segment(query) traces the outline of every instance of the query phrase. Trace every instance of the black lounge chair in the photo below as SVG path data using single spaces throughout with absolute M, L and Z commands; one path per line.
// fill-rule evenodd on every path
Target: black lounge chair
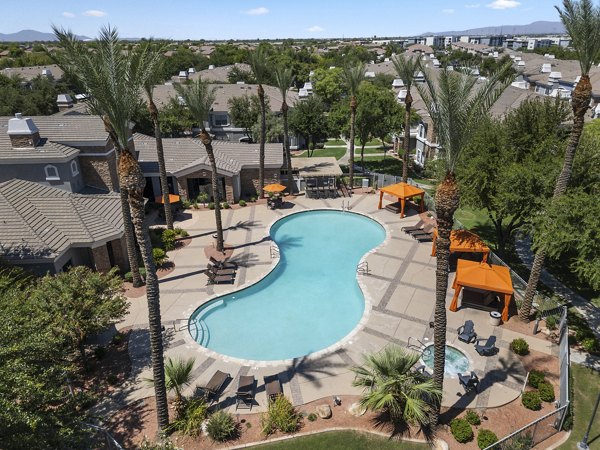
M 428 233 L 426 234 L 421 234 L 413 235 L 412 237 L 419 242 L 432 242 L 433 240 L 433 235 L 432 233 Z
M 206 400 L 210 402 L 211 401 L 218 402 L 220 394 L 227 381 L 231 378 L 231 374 L 217 370 L 213 375 L 206 385 L 201 387 L 201 389 Z
M 236 269 L 232 268 L 220 268 L 215 265 L 213 265 L 209 263 L 207 266 L 208 271 L 209 271 L 217 275 L 233 275 L 236 273 Z
M 255 384 L 256 381 L 254 376 L 240 376 L 238 381 L 238 385 L 236 391 L 236 410 L 239 408 L 251 410 L 254 402 L 254 398 Z
M 235 276 L 231 274 L 227 275 L 218 275 L 210 271 L 207 271 L 206 274 L 208 278 L 208 284 L 224 284 L 233 283 L 234 281 Z
M 421 221 L 414 226 L 409 226 L 401 227 L 401 231 L 403 231 L 407 233 L 408 234 L 412 232 L 422 231 L 423 229 L 423 222 Z
M 220 269 L 225 268 L 233 268 L 233 269 L 237 268 L 237 264 L 233 262 L 220 261 L 211 256 L 209 259 L 210 263 L 211 263 L 216 266 Z
M 484 339 L 477 339 L 475 346 L 475 350 L 482 356 L 490 356 L 496 353 L 498 349 L 495 345 L 496 341 L 496 336 L 492 335 L 486 340 L 485 344 L 481 345 L 478 343 Z
M 264 377 L 265 387 L 266 394 L 269 401 L 274 401 L 278 396 L 283 395 L 283 391 L 278 375 L 273 375 Z
M 473 322 L 471 320 L 467 320 L 462 326 L 458 328 L 458 339 L 463 342 L 468 343 L 474 342 L 477 338 L 477 334 L 475 333 L 474 326 Z
M 479 382 L 479 378 L 473 371 L 468 375 L 458 374 L 459 380 L 460 385 L 464 388 L 465 392 L 468 393 L 474 389 L 476 393 Z

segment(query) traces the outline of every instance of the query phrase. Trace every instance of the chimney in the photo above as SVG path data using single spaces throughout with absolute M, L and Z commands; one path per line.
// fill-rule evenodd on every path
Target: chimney
M 41 74 L 42 76 L 43 77 L 51 80 L 53 79 L 53 75 L 50 69 L 45 69 L 47 68 L 43 69 Z
M 73 102 L 72 99 L 69 94 L 59 94 L 57 97 L 57 105 L 59 109 L 59 111 L 63 111 L 67 110 L 73 106 Z
M 10 119 L 8 122 L 8 129 L 7 133 L 10 137 L 12 148 L 34 148 L 38 143 L 40 139 L 39 131 L 31 118 L 23 118 L 21 113 L 16 113 L 14 118 Z
M 180 71 L 178 76 L 180 81 L 187 81 L 188 79 L 188 72 L 184 70 L 182 71 Z

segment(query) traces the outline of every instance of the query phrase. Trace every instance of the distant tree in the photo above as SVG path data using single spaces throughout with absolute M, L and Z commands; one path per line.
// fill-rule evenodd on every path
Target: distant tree
M 239 82 L 243 82 L 247 84 L 253 84 L 257 82 L 254 76 L 251 71 L 245 70 L 235 65 L 228 73 L 228 82 L 234 84 Z
M 365 73 L 365 65 L 360 62 L 350 66 L 346 65 L 343 70 L 343 78 L 348 88 L 350 99 L 350 130 L 349 134 L 350 144 L 349 153 L 350 151 L 349 164 L 349 186 L 351 192 L 353 188 L 354 166 L 355 126 L 357 102 L 357 94 L 360 85 L 364 79 Z
M 260 115 L 260 101 L 257 95 L 244 95 L 242 96 L 234 97 L 228 100 L 229 114 L 232 121 L 236 126 L 236 127 L 243 128 L 247 137 L 253 138 L 253 134 L 252 129 L 259 119 Z M 261 133 L 254 135 L 258 137 Z
M 287 98 L 288 92 L 292 85 L 294 80 L 293 72 L 291 68 L 280 65 L 275 67 L 275 76 L 276 84 L 282 97 L 282 106 L 281 106 L 283 133 L 283 150 L 285 163 L 284 164 L 288 178 L 288 187 L 291 194 L 293 191 L 293 182 L 291 156 L 289 134 L 289 117 L 288 119 L 289 106 L 287 102 Z
M 307 99 L 296 103 L 290 115 L 289 124 L 291 129 L 295 132 L 303 136 L 307 144 L 308 152 L 311 157 L 317 142 L 327 138 L 327 130 L 324 104 L 319 97 L 313 95 Z
M 164 135 L 170 137 L 178 137 L 183 135 L 187 132 L 191 132 L 195 121 L 189 109 L 177 99 L 171 99 L 164 107 L 162 107 L 159 111 L 161 129 Z
M 266 117 L 266 142 L 273 143 L 278 142 L 282 142 L 284 131 L 283 119 L 281 115 L 273 112 L 269 111 Z M 254 125 L 251 130 L 253 138 L 260 136 L 261 128 L 260 118 Z
M 327 115 L 327 124 L 330 136 L 341 137 L 345 139 L 349 138 L 350 122 L 350 107 L 347 101 L 341 100 L 332 105 Z
M 374 78 L 368 78 L 367 81 L 369 81 L 379 88 L 391 89 L 392 85 L 393 82 L 395 77 L 393 75 L 382 73 L 377 73 Z
M 347 91 L 342 68 L 336 68 L 332 69 L 318 68 L 314 70 L 314 74 L 311 78 L 313 85 L 313 92 L 321 98 L 328 108 L 340 100 L 345 95 Z

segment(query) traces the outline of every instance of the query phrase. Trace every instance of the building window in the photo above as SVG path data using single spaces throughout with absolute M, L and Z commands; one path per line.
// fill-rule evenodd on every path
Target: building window
M 224 113 L 215 113 L 213 116 L 213 125 L 221 127 L 230 125 L 229 124 L 229 119 L 228 114 Z
M 51 165 L 47 165 L 44 169 L 45 170 L 46 180 L 49 181 L 53 181 L 60 180 L 60 178 L 58 170 L 56 166 Z
M 71 169 L 72 175 L 75 176 L 79 174 L 77 162 L 74 160 L 72 160 L 70 165 Z

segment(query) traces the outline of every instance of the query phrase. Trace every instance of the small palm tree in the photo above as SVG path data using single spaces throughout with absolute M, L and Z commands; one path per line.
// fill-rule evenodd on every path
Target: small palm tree
M 378 353 L 366 355 L 364 365 L 352 369 L 356 376 L 353 385 L 365 389 L 359 404 L 368 409 L 374 411 L 387 411 L 395 424 L 404 421 L 422 427 L 430 426 L 430 417 L 436 405 L 441 399 L 442 391 L 431 379 L 410 369 L 419 361 L 419 354 L 412 352 L 408 352 L 397 346 L 388 346 Z
M 288 189 L 290 190 L 290 194 L 293 193 L 293 180 L 290 148 L 289 141 L 288 111 L 287 96 L 288 91 L 292 84 L 294 79 L 291 68 L 280 66 L 275 67 L 275 77 L 277 86 L 282 96 L 282 104 L 281 109 L 283 118 L 284 140 L 283 148 L 284 154 L 284 162 L 288 176 Z
M 359 87 L 365 76 L 365 65 L 362 63 L 358 63 L 352 66 L 345 66 L 343 70 L 343 78 L 349 90 L 350 96 L 350 134 L 349 177 L 350 190 L 352 193 L 354 177 L 354 165 L 355 133 L 356 110 L 357 106 L 357 94 Z
M 577 55 L 581 71 L 581 77 L 572 94 L 573 124 L 565 154 L 563 166 L 556 183 L 552 201 L 555 201 L 565 193 L 571 176 L 576 151 L 583 131 L 585 115 L 589 107 L 592 93 L 592 87 L 589 74 L 593 65 L 600 61 L 600 6 L 594 6 L 591 0 L 563 0 L 563 8 L 556 7 L 567 32 L 571 40 L 571 44 Z M 542 247 L 536 252 L 526 290 L 524 299 L 519 312 L 519 318 L 527 322 L 530 318 L 533 302 L 546 253 Z
M 258 197 L 261 198 L 265 195 L 263 189 L 265 184 L 264 181 L 265 150 L 266 134 L 266 111 L 265 94 L 263 86 L 263 83 L 265 83 L 269 68 L 267 54 L 263 47 L 260 47 L 250 54 L 250 65 L 254 76 L 258 85 L 257 92 L 260 103 L 261 114 L 259 146 L 259 188 Z
M 450 71 L 446 69 L 440 70 L 437 84 L 432 78 L 429 72 L 425 70 L 425 86 L 416 86 L 430 115 L 437 133 L 440 146 L 439 160 L 445 169 L 445 177 L 439 185 L 435 195 L 435 203 L 438 237 L 436 241 L 437 264 L 436 271 L 436 298 L 434 314 L 434 369 L 433 378 L 437 387 L 442 391 L 445 363 L 446 325 L 446 298 L 448 282 L 450 247 L 450 235 L 454 222 L 454 214 L 459 205 L 459 187 L 456 181 L 455 171 L 463 149 L 470 141 L 475 131 L 488 115 L 490 109 L 507 86 L 511 83 L 512 79 L 509 75 L 510 63 L 491 76 L 482 84 L 467 71 Z M 436 425 L 439 412 L 439 404 L 433 418 Z
M 216 162 L 210 134 L 206 131 L 205 124 L 209 117 L 209 112 L 215 99 L 215 88 L 210 86 L 199 77 L 195 81 L 184 86 L 179 84 L 174 85 L 177 91 L 184 101 L 194 117 L 201 129 L 199 137 L 205 147 L 209 160 L 211 168 L 211 184 L 212 186 L 216 226 L 217 230 L 217 251 L 222 252 L 224 251 L 223 227 L 221 213 L 221 197 L 218 182 L 218 178 Z
M 175 360 L 168 358 L 165 364 L 165 375 L 167 391 L 175 391 L 175 408 L 179 416 L 184 404 L 182 393 L 183 389 L 191 383 L 191 376 L 195 361 L 196 359 L 192 358 L 185 360 L 181 359 Z
M 393 60 L 393 62 L 397 75 L 403 80 L 404 86 L 407 92 L 405 99 L 404 135 L 403 144 L 403 163 L 402 178 L 405 183 L 408 181 L 409 147 L 410 141 L 411 110 L 413 99 L 411 93 L 411 89 L 415 81 L 416 73 L 422 68 L 418 57 L 412 58 L 401 55 Z

